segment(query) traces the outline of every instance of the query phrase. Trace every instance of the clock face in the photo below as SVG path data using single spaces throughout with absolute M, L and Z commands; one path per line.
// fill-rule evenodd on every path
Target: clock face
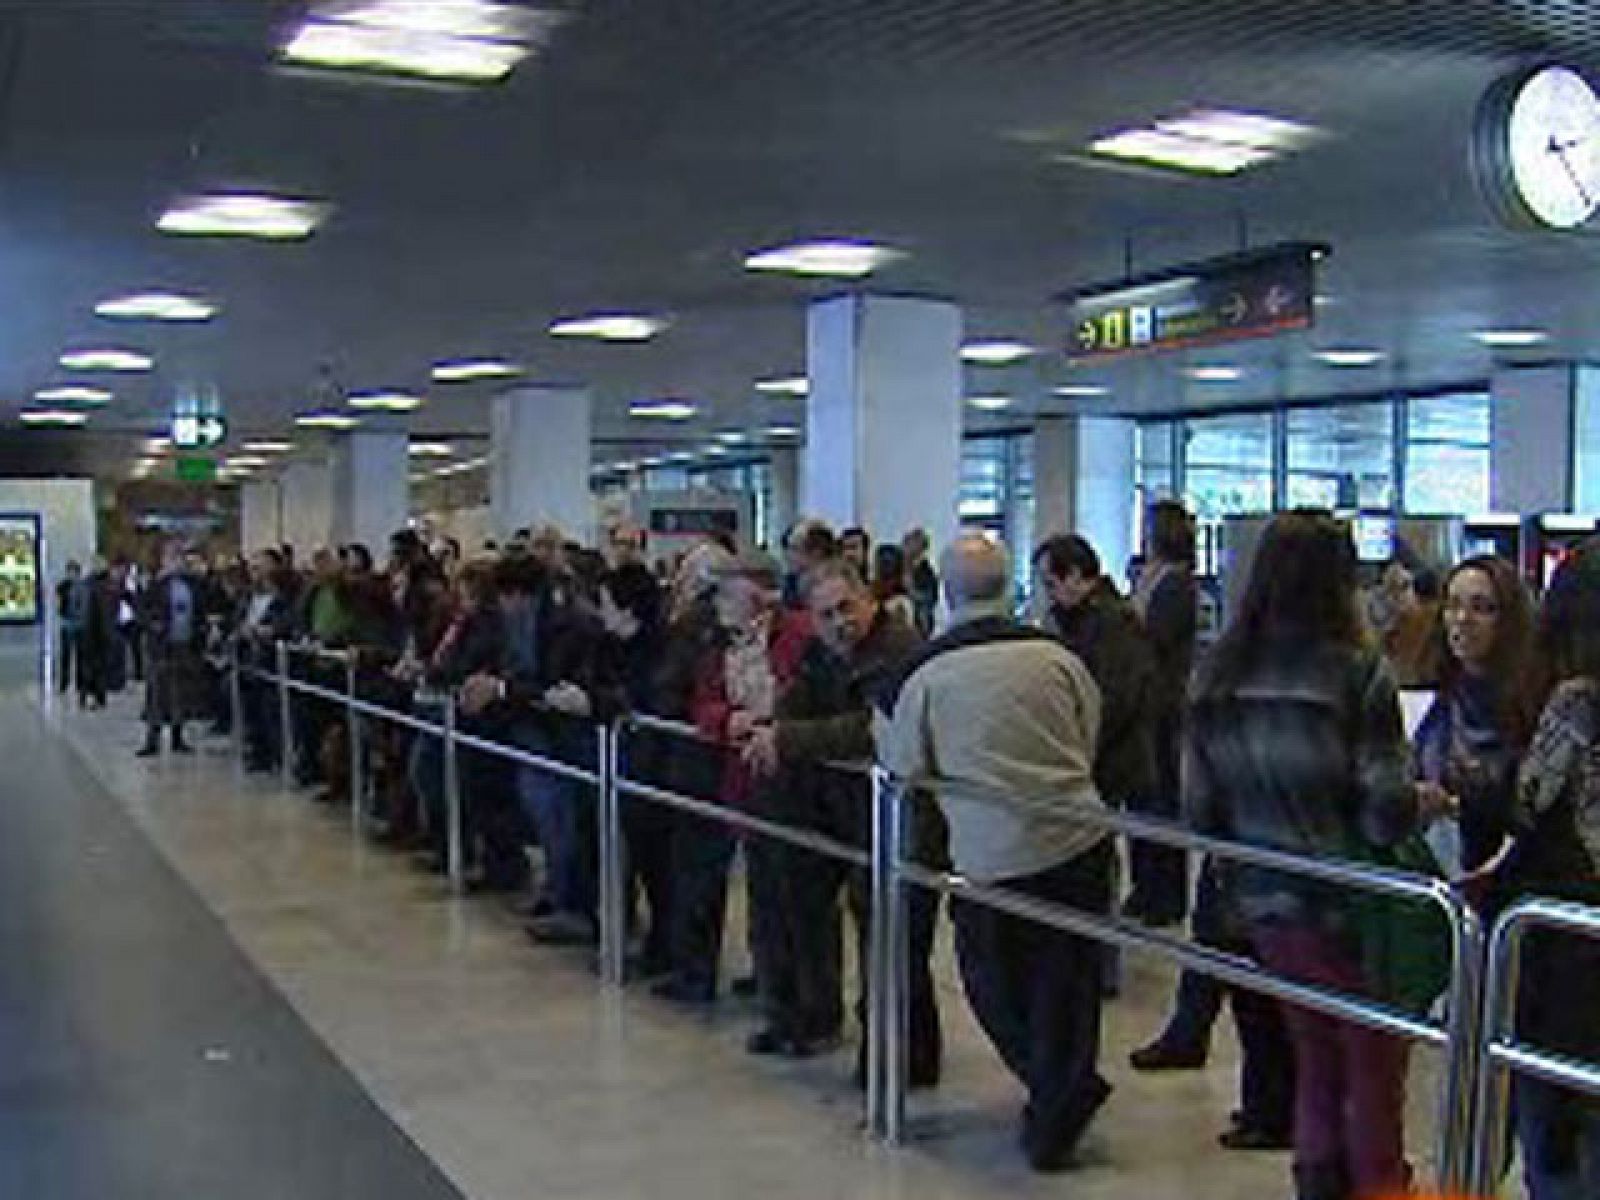
M 1507 162 L 1516 197 L 1537 222 L 1556 229 L 1572 229 L 1588 221 L 1600 208 L 1600 98 L 1579 74 L 1564 67 L 1548 67 L 1528 75 L 1514 93 L 1503 125 Z

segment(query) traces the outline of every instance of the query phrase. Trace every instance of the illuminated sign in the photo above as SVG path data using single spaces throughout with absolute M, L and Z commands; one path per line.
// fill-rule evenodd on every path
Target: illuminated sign
M 39 519 L 32 515 L 0 515 L 0 624 L 33 624 L 39 620 Z
M 1293 243 L 1178 267 L 1122 282 L 1075 290 L 1059 297 L 1070 306 L 1071 332 L 1066 349 L 1069 360 L 1088 361 L 1207 345 L 1311 327 L 1314 318 L 1315 262 L 1327 253 L 1326 247 L 1305 243 Z

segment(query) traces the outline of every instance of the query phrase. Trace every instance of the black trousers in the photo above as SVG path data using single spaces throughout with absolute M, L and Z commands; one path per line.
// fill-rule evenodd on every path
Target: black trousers
M 58 659 L 58 691 L 64 694 L 70 689 L 74 681 L 80 636 L 76 631 L 63 627 L 60 632 Z M 78 665 L 77 679 L 80 698 L 85 692 L 80 663 Z
M 671 914 L 671 962 L 673 975 L 681 985 L 709 1001 L 716 994 L 725 927 L 729 871 L 736 841 L 728 826 L 693 815 L 679 814 L 675 821 L 672 840 L 673 898 Z
M 961 976 L 973 1011 L 1007 1067 L 1026 1085 L 1029 1096 L 1023 1132 L 1028 1145 L 1052 1151 L 1071 1148 L 1110 1090 L 1098 1073 L 1102 998 L 1102 953 L 1099 945 L 1087 939 L 956 898 L 951 904 Z M 1099 914 L 1109 911 L 1113 844 L 1108 840 L 1075 858 L 1036 875 L 1004 881 L 1003 887 L 1032 897 Z
M 1134 840 L 1129 847 L 1129 864 L 1133 888 L 1132 909 L 1138 915 L 1159 924 L 1178 924 L 1187 916 L 1189 883 L 1187 852 L 1181 849 Z M 1140 815 L 1173 821 L 1179 820 L 1181 791 L 1180 764 L 1181 728 L 1177 717 L 1159 719 L 1155 731 L 1155 749 L 1157 784 L 1154 795 L 1131 797 L 1127 808 Z

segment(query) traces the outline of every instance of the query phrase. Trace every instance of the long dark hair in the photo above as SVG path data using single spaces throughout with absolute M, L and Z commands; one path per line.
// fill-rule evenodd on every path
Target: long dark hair
M 1466 559 L 1454 567 L 1445 578 L 1440 592 L 1447 602 L 1451 584 L 1460 576 L 1473 570 L 1487 577 L 1497 605 L 1495 636 L 1485 674 L 1495 690 L 1499 728 L 1514 748 L 1525 746 L 1537 716 L 1537 697 L 1533 696 L 1534 618 L 1531 597 L 1515 567 L 1499 556 L 1483 555 Z M 1435 622 L 1432 650 L 1440 692 L 1448 694 L 1460 686 L 1466 671 L 1449 647 L 1442 604 Z
M 1261 536 L 1238 613 L 1210 655 L 1206 672 L 1206 691 L 1227 691 L 1246 675 L 1269 640 L 1280 647 L 1285 636 L 1306 647 L 1329 645 L 1360 646 L 1363 635 L 1356 608 L 1356 554 L 1349 527 L 1324 510 L 1302 509 L 1274 516 Z
M 1583 542 L 1555 573 L 1540 610 L 1536 640 L 1537 671 L 1535 692 L 1541 707 L 1552 688 L 1568 680 L 1582 678 L 1600 681 L 1600 539 L 1592 538 Z

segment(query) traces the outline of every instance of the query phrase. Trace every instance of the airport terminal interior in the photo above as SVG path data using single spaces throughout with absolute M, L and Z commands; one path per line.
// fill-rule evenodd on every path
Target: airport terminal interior
M 1067 1196 L 1089 1200 L 1600 1199 L 1600 187 L 1600 7 L 1561 0 L 0 0 L 0 762 L 0 1200 L 669 1200 Z

